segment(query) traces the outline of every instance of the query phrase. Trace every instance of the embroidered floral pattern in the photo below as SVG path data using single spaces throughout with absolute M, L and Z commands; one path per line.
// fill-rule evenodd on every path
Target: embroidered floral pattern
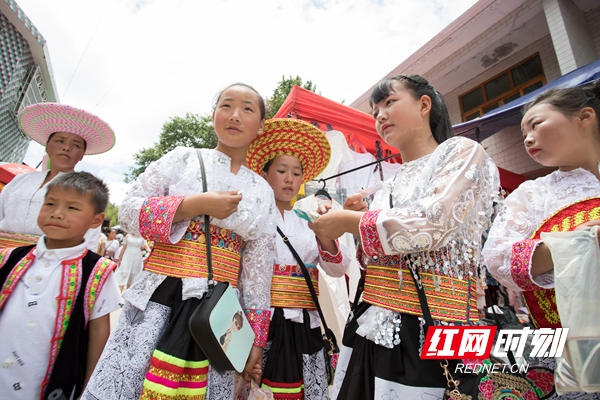
M 362 242 L 362 246 L 365 253 L 369 256 L 375 256 L 385 254 L 377 231 L 377 220 L 380 210 L 366 211 L 361 218 L 360 225 L 359 225 Z
M 531 390 L 527 390 L 529 391 L 525 392 L 524 397 L 525 400 L 539 400 L 539 397 Z
M 490 376 L 485 376 L 479 384 L 479 390 L 484 396 L 486 400 L 491 400 L 494 390 L 494 384 L 493 380 L 488 377 Z
M 326 251 L 322 250 L 320 244 L 319 247 L 319 254 L 322 260 L 326 262 L 335 263 L 340 264 L 338 263 L 342 263 L 343 257 L 342 251 L 340 249 L 339 239 L 335 240 L 336 247 L 339 251 L 334 255 Z
M 270 310 L 252 309 L 244 310 L 250 325 L 254 331 L 255 335 L 254 345 L 261 347 L 265 347 L 267 343 L 269 329 L 270 323 L 270 317 L 271 313 Z
M 551 370 L 543 369 L 531 369 L 526 373 L 526 378 L 530 381 L 545 394 L 550 393 L 554 388 L 554 375 Z
M 141 236 L 146 239 L 162 243 L 170 243 L 170 232 L 173 219 L 177 209 L 185 197 L 183 196 L 166 196 L 164 197 L 151 197 L 146 199 L 143 204 L 139 216 L 139 229 Z
M 525 239 L 527 240 L 520 241 L 513 244 L 511 258 L 511 272 L 514 282 L 523 290 L 535 290 L 540 288 L 533 281 L 530 274 L 530 270 L 531 260 L 536 247 L 541 242 L 538 240 Z

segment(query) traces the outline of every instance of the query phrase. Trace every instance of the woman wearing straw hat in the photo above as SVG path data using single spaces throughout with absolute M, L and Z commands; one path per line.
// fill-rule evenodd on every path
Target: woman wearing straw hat
M 18 175 L 5 187 L 0 195 L 0 247 L 12 247 L 35 243 L 42 233 L 37 224 L 37 217 L 43 201 L 46 185 L 60 174 L 73 171 L 77 163 L 83 158 L 84 154 L 100 154 L 109 150 L 115 145 L 115 136 L 113 130 L 105 121 L 86 111 L 67 105 L 55 103 L 39 103 L 28 106 L 20 112 L 18 120 L 20 129 L 34 141 L 46 146 L 46 152 L 50 161 L 49 170 Z M 101 228 L 89 230 L 85 237 L 88 249 L 96 252 Z
M 297 196 L 300 186 L 321 173 L 329 163 L 331 151 L 327 138 L 318 128 L 306 122 L 295 119 L 273 119 L 266 121 L 263 133 L 251 144 L 246 157 L 248 166 L 265 178 L 273 190 L 278 210 L 276 223 L 305 265 L 313 285 L 318 293 L 318 274 L 317 263 L 331 277 L 343 276 L 351 261 L 348 248 L 339 242 L 315 234 L 311 229 L 311 224 L 299 217 L 292 209 L 291 200 Z M 275 399 L 292 399 L 319 400 L 328 398 L 328 379 L 319 318 L 316 307 L 298 262 L 280 234 L 275 241 L 275 261 L 271 286 L 271 296 L 272 318 L 265 355 L 265 362 L 262 385 L 272 390 Z

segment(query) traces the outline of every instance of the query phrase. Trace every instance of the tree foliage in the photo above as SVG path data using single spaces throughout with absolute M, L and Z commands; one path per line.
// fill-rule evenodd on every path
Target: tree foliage
M 165 154 L 178 146 L 183 146 L 195 148 L 214 148 L 217 144 L 217 140 L 212 123 L 212 119 L 209 114 L 202 116 L 192 113 L 186 113 L 185 117 L 172 117 L 164 123 L 158 141 L 151 146 L 143 149 L 133 155 L 135 164 L 125 176 L 125 182 L 134 182 L 150 163 L 157 160 Z M 316 86 L 311 80 L 304 83 L 300 76 L 292 77 L 282 77 L 272 95 L 266 98 L 267 118 L 272 118 L 279 109 L 289 94 L 295 84 L 315 93 Z
M 125 174 L 125 182 L 133 182 L 145 170 L 148 165 L 176 147 L 181 146 L 196 148 L 212 148 L 216 147 L 217 139 L 213 128 L 211 115 L 206 115 L 202 116 L 192 113 L 186 113 L 185 117 L 171 117 L 168 121 L 164 123 L 158 141 L 148 148 L 144 148 L 133 155 L 135 163 L 134 167 L 130 167 L 130 172 Z
M 114 204 L 109 202 L 105 211 L 105 219 L 111 220 L 109 226 L 114 226 L 118 224 L 118 206 Z
M 311 81 L 307 81 L 304 85 L 302 79 L 299 75 L 294 78 L 290 75 L 287 79 L 282 75 L 282 80 L 278 82 L 278 85 L 274 91 L 272 96 L 267 98 L 266 101 L 267 114 L 266 118 L 272 118 L 280 108 L 292 89 L 294 85 L 297 85 L 313 92 L 316 92 L 316 85 Z

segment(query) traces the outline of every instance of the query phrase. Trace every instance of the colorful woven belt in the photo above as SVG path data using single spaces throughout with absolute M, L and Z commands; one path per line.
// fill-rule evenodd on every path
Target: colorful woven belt
M 428 304 L 433 318 L 438 320 L 458 322 L 467 322 L 467 312 L 469 320 L 474 321 L 479 320 L 476 301 L 476 286 L 474 280 L 467 274 L 464 279 L 452 278 L 446 275 L 435 274 L 435 278 L 439 280 L 439 291 L 435 291 L 434 274 L 419 270 L 419 274 L 426 293 Z M 422 315 L 418 294 L 409 270 L 403 261 L 399 264 L 402 275 L 402 286 L 399 291 L 400 282 L 398 272 L 399 266 L 383 266 L 371 265 L 367 266 L 363 297 L 364 301 L 393 311 L 415 315 Z
M 300 266 L 296 264 L 291 265 L 281 264 L 275 264 L 271 285 L 271 306 L 283 308 L 297 308 L 313 310 L 316 308 Z M 316 292 L 318 296 L 318 270 L 314 264 L 305 264 Z
M 9 232 L 0 231 L 0 248 L 11 248 L 36 244 L 40 236 L 34 235 L 24 234 Z
M 144 269 L 156 273 L 178 278 L 207 278 L 206 242 L 203 224 L 192 220 L 183 238 L 175 244 L 156 243 Z M 234 232 L 226 229 L 211 225 L 212 261 L 213 272 L 215 280 L 221 282 L 228 282 L 236 288 L 239 274 L 241 256 L 242 238 Z

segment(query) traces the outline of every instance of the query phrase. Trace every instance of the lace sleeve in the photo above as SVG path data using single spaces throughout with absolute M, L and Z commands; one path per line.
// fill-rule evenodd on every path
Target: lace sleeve
M 422 171 L 402 179 L 417 179 L 418 182 L 410 196 L 399 203 L 394 192 L 401 189 L 402 182 L 397 182 L 393 189 L 394 207 L 386 210 L 375 210 L 366 212 L 361 219 L 360 228 L 363 249 L 368 256 L 391 255 L 435 250 L 445 246 L 456 237 L 464 238 L 473 237 L 473 233 L 481 232 L 488 227 L 493 208 L 492 204 L 499 191 L 499 177 L 497 168 L 482 147 L 475 142 L 464 138 L 454 138 L 445 142 L 434 152 Z M 457 231 L 463 232 L 457 237 Z
M 240 283 L 242 298 L 242 306 L 255 334 L 254 345 L 262 347 L 266 346 L 270 322 L 270 298 L 271 282 L 275 257 L 274 247 L 275 243 L 275 216 L 276 208 L 273 200 L 270 205 L 268 211 L 261 222 L 261 231 L 255 239 L 249 240 L 245 243 L 242 256 L 242 267 L 240 277 Z
M 261 222 L 261 231 L 255 239 L 247 241 L 244 247 L 242 257 L 242 269 L 240 277 L 240 282 L 242 289 L 243 307 L 246 309 L 270 309 L 270 287 L 273 267 L 275 259 L 274 255 L 275 231 L 275 206 L 273 201 L 269 206 L 268 211 Z
M 119 221 L 123 230 L 146 238 L 151 240 L 169 243 L 177 242 L 185 230 L 189 223 L 189 220 L 171 224 L 174 214 L 183 197 L 170 196 L 170 189 L 182 175 L 195 173 L 201 176 L 199 171 L 191 171 L 188 160 L 190 152 L 186 152 L 184 148 L 176 148 L 158 160 L 150 164 L 135 182 L 131 190 L 121 204 L 119 208 Z M 151 231 L 147 230 L 152 227 Z
M 535 186 L 530 183 L 525 183 L 518 188 L 505 199 L 503 212 L 496 218 L 490 231 L 482 253 L 485 264 L 493 277 L 509 289 L 520 291 L 537 289 L 548 286 L 547 278 L 541 277 L 542 281 L 536 282 L 530 273 L 531 267 L 531 259 L 536 248 L 540 241 L 529 239 L 539 225 L 538 221 L 541 217 L 535 217 L 539 214 L 534 205 L 533 198 L 536 194 Z

